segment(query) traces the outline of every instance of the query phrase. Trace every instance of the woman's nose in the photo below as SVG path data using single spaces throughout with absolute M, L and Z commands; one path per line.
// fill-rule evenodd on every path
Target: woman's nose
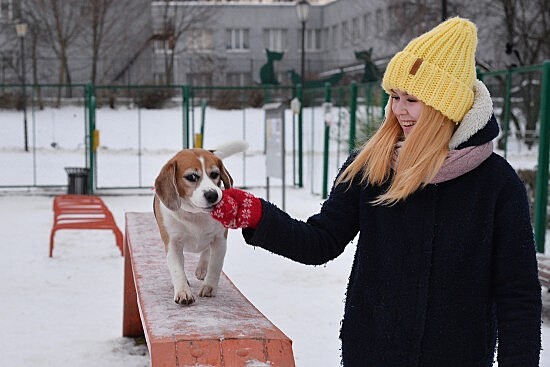
M 400 102 L 398 102 L 394 104 L 394 113 L 397 115 L 403 115 L 407 113 L 405 106 Z

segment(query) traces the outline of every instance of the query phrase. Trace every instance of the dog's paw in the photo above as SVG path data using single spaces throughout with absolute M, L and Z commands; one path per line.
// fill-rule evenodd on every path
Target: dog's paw
M 214 297 L 216 293 L 216 289 L 212 286 L 208 284 L 204 284 L 201 288 L 199 294 L 200 297 Z
M 195 302 L 195 299 L 193 295 L 190 291 L 182 290 L 180 291 L 175 293 L 174 300 L 177 303 L 181 305 L 190 305 Z
M 200 266 L 197 266 L 195 273 L 197 279 L 200 280 L 204 280 L 206 276 L 207 270 L 207 265 L 203 266 L 199 265 Z

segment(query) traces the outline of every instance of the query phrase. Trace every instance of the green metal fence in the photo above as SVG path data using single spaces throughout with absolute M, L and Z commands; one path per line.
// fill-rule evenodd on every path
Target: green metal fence
M 487 85 L 493 98 L 495 113 L 501 125 L 501 133 L 497 140 L 497 150 L 515 166 L 526 186 L 533 209 L 532 211 L 537 251 L 543 252 L 547 230 L 550 226 L 548 215 L 548 178 L 550 135 L 550 61 L 543 64 L 487 73 L 480 72 L 479 76 Z M 340 87 L 334 88 L 326 87 L 324 103 L 330 102 L 336 106 L 345 105 L 349 112 L 347 124 L 350 151 L 356 148 L 377 129 L 384 116 L 383 108 L 389 98 L 376 84 L 358 85 L 352 83 L 344 93 Z M 323 189 L 322 194 L 325 198 L 328 193 L 328 175 L 327 161 L 332 153 L 327 138 L 324 149 Z M 320 90 L 308 90 L 304 92 L 304 105 L 320 104 Z M 534 168 L 522 161 L 520 157 L 530 154 L 538 164 Z M 340 131 L 344 122 L 337 120 L 336 129 Z M 334 95 L 342 95 L 341 99 L 335 102 Z M 334 131 L 333 126 L 326 131 Z
M 357 148 L 376 131 L 383 119 L 387 96 L 377 83 L 361 84 L 352 83 L 346 86 L 325 86 L 321 88 L 294 88 L 287 86 L 223 87 L 161 86 L 26 85 L 26 100 L 21 85 L 0 85 L 0 106 L 5 127 L 0 135 L 0 156 L 4 172 L 19 172 L 0 178 L 0 188 L 46 188 L 61 189 L 67 186 L 64 167 L 89 167 L 89 186 L 92 191 L 114 189 L 149 188 L 163 163 L 179 149 L 200 145 L 207 148 L 216 145 L 211 129 L 223 129 L 225 139 L 246 139 L 252 146 L 242 158 L 242 171 L 235 174 L 237 185 L 244 187 L 265 186 L 264 173 L 259 167 L 265 163 L 265 139 L 263 105 L 274 100 L 287 105 L 286 122 L 293 126 L 288 130 L 287 158 L 291 160 L 290 170 L 293 184 L 299 187 L 307 187 L 314 194 L 326 197 L 332 180 L 351 151 Z M 491 92 L 497 117 L 501 124 L 501 134 L 497 140 L 497 148 L 518 170 L 525 182 L 534 207 L 533 220 L 538 251 L 543 251 L 548 218 L 548 189 L 550 61 L 540 65 L 479 74 Z M 537 161 L 537 167 L 523 167 L 518 158 L 527 154 Z M 27 116 L 28 152 L 23 151 L 23 115 Z M 297 111 L 291 111 L 292 100 L 300 100 Z M 47 173 L 56 172 L 55 180 Z M 224 123 L 219 125 L 220 115 Z
M 0 163 L 3 173 L 0 179 L 0 188 L 12 188 L 24 190 L 30 188 L 38 188 L 55 190 L 67 185 L 65 167 L 77 166 L 82 167 L 87 165 L 87 158 L 88 108 L 86 104 L 86 85 L 55 85 L 25 86 L 25 100 L 22 85 L 0 85 L 0 124 L 1 128 L 0 139 Z M 52 178 L 51 172 L 59 172 L 59 179 Z M 67 154 L 59 155 L 60 150 L 64 150 Z M 63 127 L 59 122 L 64 121 Z M 58 108 L 63 105 L 64 109 Z
M 524 180 L 534 206 L 533 215 L 533 221 L 535 229 L 535 238 L 538 252 L 544 252 L 545 233 L 548 226 L 548 183 L 550 132 L 550 61 L 543 64 L 485 73 L 479 73 L 479 76 L 489 88 L 494 103 L 495 113 L 501 125 L 501 134 L 497 140 L 498 147 L 503 151 L 503 155 L 509 160 L 514 161 L 514 150 L 511 146 L 512 141 L 520 149 L 537 152 L 537 165 L 534 170 L 522 169 L 518 171 Z M 516 162 L 515 167 L 521 166 L 521 162 Z M 534 183 L 532 177 L 537 177 Z

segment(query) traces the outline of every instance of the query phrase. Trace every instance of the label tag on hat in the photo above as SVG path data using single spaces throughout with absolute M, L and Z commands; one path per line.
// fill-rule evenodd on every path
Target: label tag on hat
M 417 58 L 417 59 L 412 66 L 409 73 L 412 75 L 415 75 L 419 68 L 423 62 L 423 61 L 421 58 Z

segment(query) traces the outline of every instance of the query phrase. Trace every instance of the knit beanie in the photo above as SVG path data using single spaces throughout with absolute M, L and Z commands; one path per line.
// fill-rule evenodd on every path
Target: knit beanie
M 423 102 L 439 111 L 454 122 L 459 123 L 473 104 L 474 97 L 473 86 L 476 78 L 475 61 L 475 55 L 477 43 L 477 33 L 476 26 L 468 20 L 458 17 L 454 17 L 443 22 L 431 30 L 412 40 L 402 51 L 397 53 L 390 61 L 383 77 L 382 86 L 388 94 L 393 90 L 400 90 L 416 97 Z

